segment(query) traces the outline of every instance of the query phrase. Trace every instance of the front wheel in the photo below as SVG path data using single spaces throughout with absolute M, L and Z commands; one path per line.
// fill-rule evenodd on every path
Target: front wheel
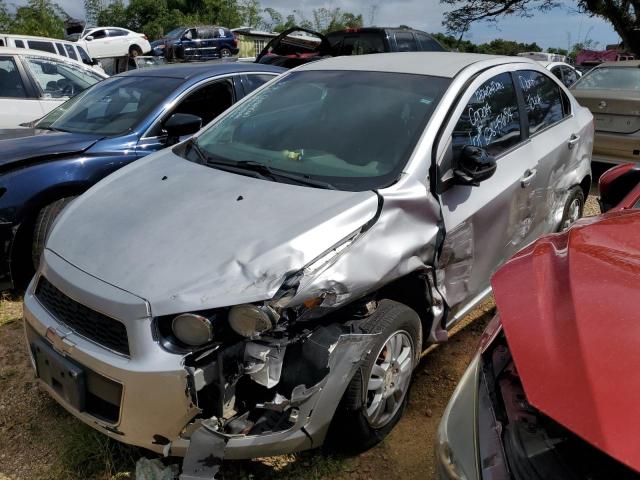
M 329 442 L 339 449 L 363 451 L 378 443 L 390 432 L 400 419 L 407 404 L 413 369 L 419 359 L 421 335 L 421 324 L 418 314 L 408 307 L 395 301 L 382 300 L 374 313 L 361 324 L 362 329 L 368 333 L 379 333 L 378 337 L 367 356 L 351 381 L 341 401 L 333 421 Z
M 571 189 L 563 211 L 563 216 L 560 224 L 559 231 L 564 231 L 571 227 L 576 221 L 582 217 L 585 201 L 584 194 L 580 186 L 576 186 Z

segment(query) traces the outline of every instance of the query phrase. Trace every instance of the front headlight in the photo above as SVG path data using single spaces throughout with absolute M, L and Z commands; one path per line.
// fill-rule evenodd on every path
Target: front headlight
M 235 332 L 244 337 L 252 337 L 269 330 L 273 327 L 276 315 L 274 311 L 269 307 L 265 306 L 260 306 L 249 304 L 233 306 L 229 312 L 228 323 Z
M 171 327 L 173 333 L 178 340 L 186 345 L 195 347 L 200 346 L 209 342 L 213 339 L 213 326 L 211 321 L 202 315 L 190 314 L 182 314 L 177 316 L 172 320 Z

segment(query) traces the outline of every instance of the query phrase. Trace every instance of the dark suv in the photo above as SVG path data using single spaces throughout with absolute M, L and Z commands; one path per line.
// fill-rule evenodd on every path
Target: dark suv
M 445 51 L 445 48 L 425 32 L 411 29 L 369 27 L 371 28 L 352 28 L 329 33 L 325 36 L 317 32 L 299 27 L 292 27 L 270 41 L 256 59 L 256 63 L 269 64 L 289 68 L 293 68 L 302 64 L 334 56 L 356 55 L 392 52 L 435 51 Z
M 333 56 L 353 55 L 390 52 L 435 51 L 446 51 L 436 40 L 426 33 L 418 30 L 408 29 L 370 27 L 372 28 L 355 28 L 332 32 L 326 35 L 330 44 Z
M 170 61 L 175 59 L 188 60 L 205 60 L 230 57 L 238 54 L 237 40 L 234 35 L 228 28 L 215 26 L 198 26 L 194 27 L 180 27 L 171 31 L 164 37 L 152 43 L 152 51 L 154 55 L 164 56 Z

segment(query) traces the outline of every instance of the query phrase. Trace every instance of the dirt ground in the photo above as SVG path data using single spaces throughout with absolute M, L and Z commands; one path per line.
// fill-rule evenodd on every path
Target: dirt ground
M 76 421 L 37 387 L 28 359 L 23 338 L 20 302 L 5 299 L 0 302 L 0 480 L 75 479 L 134 478 L 135 460 L 146 453 L 140 450 L 121 446 Z M 227 462 L 225 478 L 252 479 L 272 478 L 287 479 L 353 479 L 357 480 L 433 478 L 435 470 L 433 447 L 439 419 L 458 381 L 476 350 L 480 335 L 493 314 L 494 304 L 489 300 L 468 315 L 456 328 L 448 343 L 433 348 L 425 355 L 416 371 L 409 404 L 405 415 L 386 440 L 374 448 L 358 456 L 346 457 L 330 456 L 317 451 L 243 462 Z M 598 214 L 597 201 L 590 195 L 584 215 Z

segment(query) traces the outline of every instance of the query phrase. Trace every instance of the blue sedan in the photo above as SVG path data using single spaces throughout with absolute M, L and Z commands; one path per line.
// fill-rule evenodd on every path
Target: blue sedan
M 28 128 L 0 131 L 0 289 L 25 286 L 37 266 L 46 236 L 59 212 L 74 198 L 114 171 L 145 155 L 174 144 L 194 133 L 237 101 L 284 70 L 277 67 L 253 64 L 223 63 L 221 64 L 179 65 L 132 71 L 106 79 L 58 107 Z

